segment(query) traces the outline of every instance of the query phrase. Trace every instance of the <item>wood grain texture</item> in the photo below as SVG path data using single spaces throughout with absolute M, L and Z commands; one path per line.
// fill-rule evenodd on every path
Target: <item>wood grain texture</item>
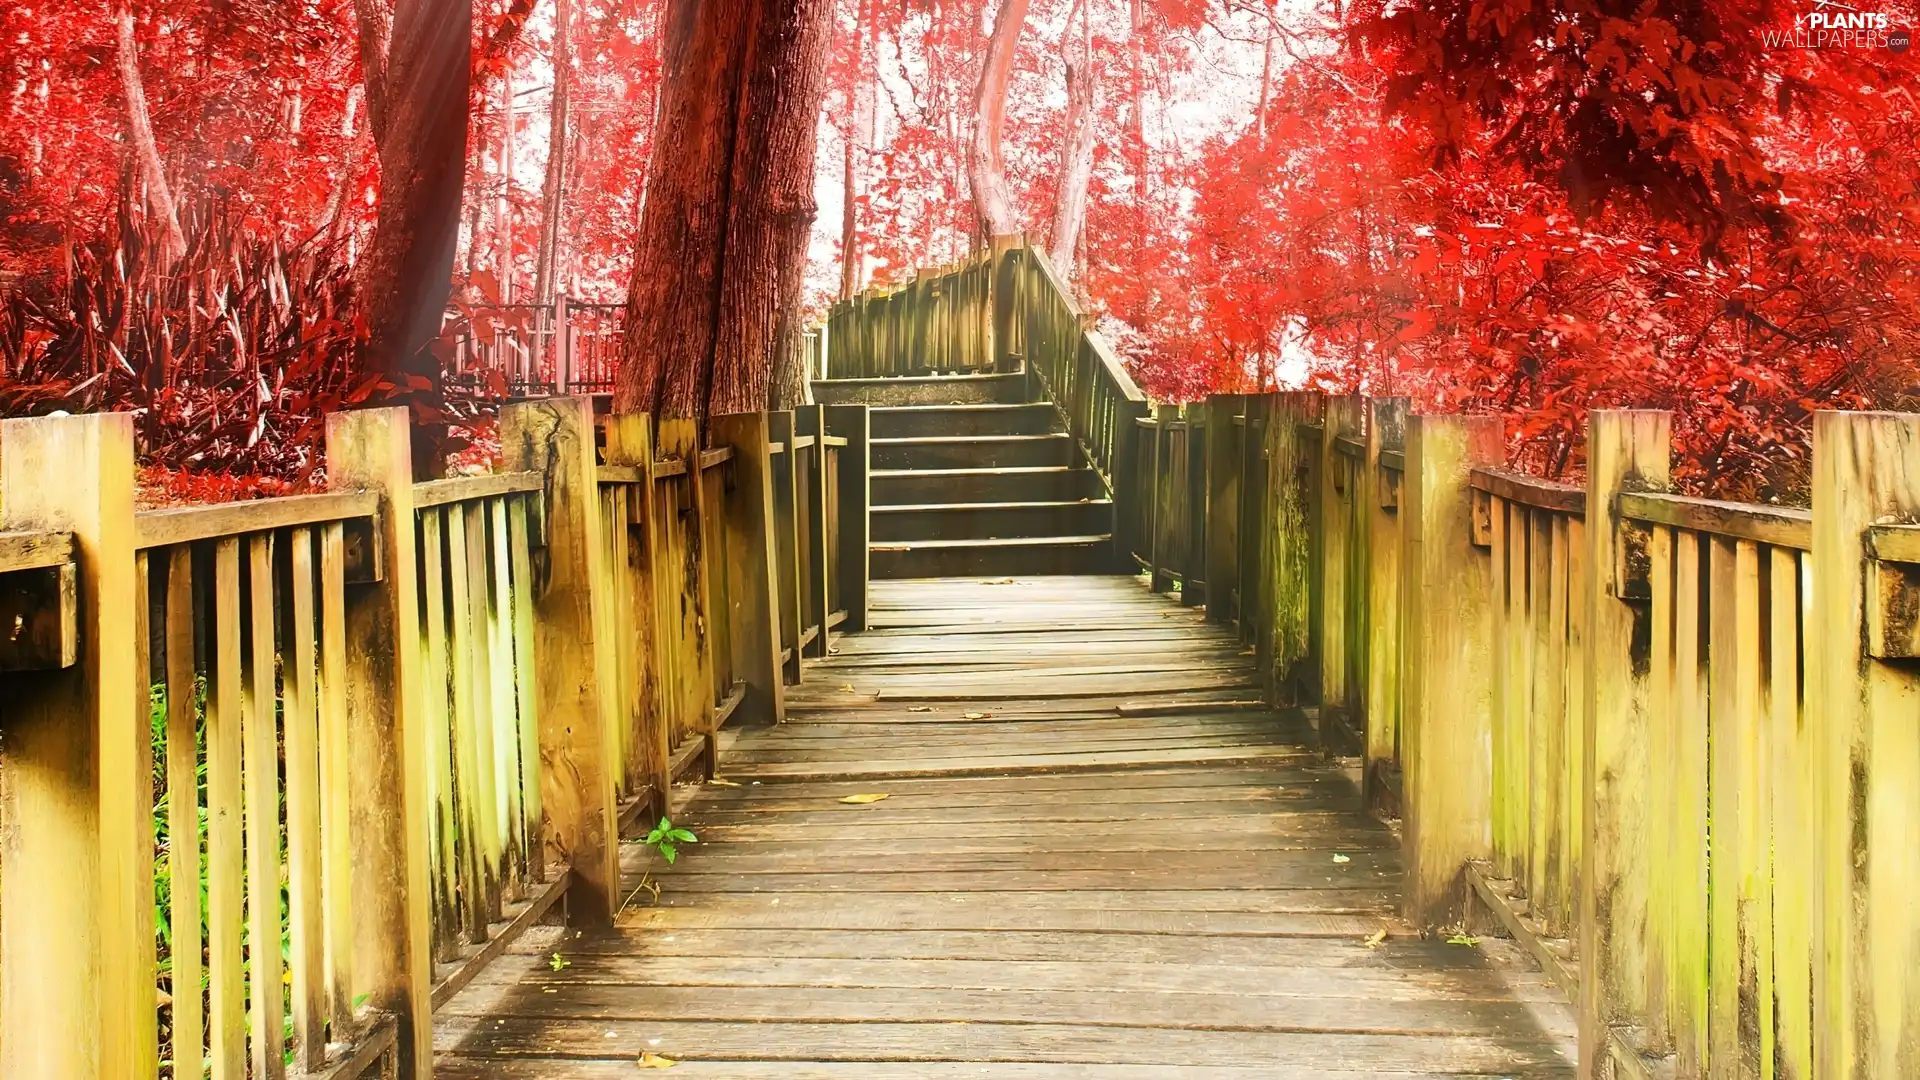
M 1130 665 L 1150 666 L 1166 650 L 1209 656 L 1221 672 L 1252 669 L 1230 629 L 1122 577 L 885 581 L 874 584 L 871 630 L 848 636 L 789 693 L 786 725 L 730 728 L 724 785 L 696 788 L 674 818 L 700 836 L 671 867 L 631 844 L 622 854 L 628 890 L 647 873 L 662 889 L 657 904 L 642 892 L 606 937 L 574 938 L 535 928 L 443 1007 L 438 1023 L 439 1075 L 570 1078 L 630 1075 L 642 1050 L 678 1059 L 680 1073 L 733 1077 L 1090 1077 L 1339 1076 L 1344 1074 L 1570 1076 L 1574 1022 L 1555 990 L 1516 950 L 1423 940 L 1395 915 L 1401 878 L 1396 837 L 1364 811 L 1354 775 L 1305 750 L 1315 735 L 1297 710 L 1217 709 L 1217 671 L 1170 681 L 1153 712 L 1129 716 Z M 889 796 L 864 806 L 839 801 L 861 791 Z

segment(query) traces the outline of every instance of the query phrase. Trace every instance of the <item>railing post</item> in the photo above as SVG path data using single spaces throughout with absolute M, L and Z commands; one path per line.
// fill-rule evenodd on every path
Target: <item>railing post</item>
M 556 395 L 565 397 L 571 393 L 572 375 L 572 353 L 568 304 L 567 296 L 563 293 L 556 293 L 553 303 L 552 319 L 553 351 L 555 369 Z
M 779 605 L 768 414 L 757 412 L 712 417 L 709 422 L 712 440 L 732 448 L 732 481 L 723 503 L 729 574 L 730 623 L 735 673 L 745 681 L 746 692 L 740 706 L 740 718 L 759 723 L 783 722 L 786 713 L 776 617 Z
M 826 405 L 826 429 L 848 441 L 841 454 L 838 497 L 840 550 L 835 564 L 847 613 L 844 628 L 847 632 L 865 630 L 868 619 L 870 571 L 870 519 L 871 497 L 870 468 L 871 418 L 868 404 Z
M 768 414 L 769 440 L 783 445 L 783 450 L 771 464 L 773 515 L 772 525 L 775 535 L 777 617 L 779 621 L 778 647 L 786 653 L 783 669 L 783 680 L 791 686 L 800 682 L 802 669 L 799 643 L 802 626 L 802 598 L 798 595 L 801 578 L 799 570 L 803 540 L 797 529 L 798 514 L 796 486 L 797 452 L 794 447 L 795 415 L 792 411 L 776 411 Z
M 545 475 L 545 548 L 535 558 L 535 680 L 541 756 L 541 786 L 547 845 L 570 864 L 572 875 L 567 901 L 570 922 L 585 927 L 606 927 L 618 903 L 618 843 L 615 769 L 601 704 L 614 659 L 596 606 L 609 602 L 610 575 L 599 538 L 599 502 L 592 408 L 589 399 L 561 397 L 510 405 L 501 410 L 501 445 L 508 469 L 539 471 Z
M 1153 443 L 1153 464 L 1150 471 L 1148 545 L 1150 590 L 1157 593 L 1170 591 L 1172 575 L 1168 565 L 1174 557 L 1171 547 L 1172 520 L 1174 509 L 1174 491 L 1172 461 L 1172 426 L 1178 419 L 1178 405 L 1162 404 L 1154 407 L 1153 416 L 1155 423 L 1151 436 Z
M 1491 604 L 1489 559 L 1472 545 L 1472 503 L 1469 482 L 1472 467 L 1498 465 L 1504 456 L 1502 423 L 1497 417 L 1418 415 L 1409 418 L 1401 511 L 1404 542 L 1404 832 L 1407 918 L 1426 928 L 1460 925 L 1466 910 L 1465 864 L 1489 854 L 1491 762 L 1490 758 Z
M 156 1056 L 148 672 L 141 670 L 133 607 L 148 603 L 136 570 L 133 534 L 134 451 L 132 418 L 124 414 L 5 420 L 0 429 L 5 461 L 0 467 L 0 528 L 72 531 L 77 565 L 78 661 L 63 669 L 0 676 L 0 711 L 6 740 L 5 829 L 0 831 L 0 861 L 9 883 L 0 928 L 0 1077 L 88 1080 L 154 1076 Z
M 396 407 L 334 413 L 327 418 L 327 475 L 332 489 L 372 491 L 381 497 L 380 580 L 349 587 L 345 613 L 347 744 L 353 789 L 349 818 L 353 856 L 352 887 L 355 921 L 353 961 L 357 994 L 365 994 L 369 1006 L 392 1013 L 398 1024 L 399 1069 L 404 1078 L 432 1076 L 431 986 L 430 779 L 423 663 L 417 637 L 420 625 L 411 436 L 407 409 Z
M 1140 419 L 1146 416 L 1149 406 L 1144 402 L 1122 398 L 1115 403 L 1113 457 L 1110 467 L 1115 544 L 1114 559 L 1115 568 L 1129 575 L 1138 571 L 1135 553 L 1144 553 L 1145 494 L 1150 490 L 1149 478 L 1142 475 L 1140 465 Z
M 1328 396 L 1322 420 L 1318 462 L 1318 576 L 1320 595 L 1315 636 L 1321 645 L 1319 672 L 1322 739 L 1331 746 L 1330 736 L 1337 724 L 1351 725 L 1354 706 L 1365 706 L 1360 690 L 1366 656 L 1365 620 L 1367 615 L 1364 598 L 1358 608 L 1352 605 L 1354 579 L 1364 564 L 1355 555 L 1364 553 L 1366 542 L 1365 526 L 1370 518 L 1359 513 L 1364 479 L 1339 446 L 1338 439 L 1362 432 L 1367 401 L 1357 394 Z M 1342 493 L 1341 476 L 1351 476 Z
M 802 405 L 795 410 L 796 426 L 799 434 L 814 436 L 815 441 L 808 459 L 807 518 L 811 530 L 801 540 L 807 551 L 806 560 L 811 569 L 808 595 L 800 598 L 806 612 L 802 625 L 818 627 L 816 637 L 804 651 L 809 657 L 827 656 L 830 576 L 838 573 L 836 562 L 826 543 L 827 478 L 825 441 L 827 434 L 824 405 Z
M 1238 394 L 1214 394 L 1207 399 L 1204 456 L 1206 481 L 1205 574 L 1206 588 L 1206 616 L 1212 622 L 1226 622 L 1238 617 L 1237 598 L 1239 589 L 1240 513 L 1243 462 L 1239 441 L 1246 396 Z
M 1635 662 L 1635 650 L 1647 647 L 1635 630 L 1651 617 L 1646 597 L 1633 595 L 1622 569 L 1646 553 L 1623 550 L 1623 533 L 1615 527 L 1613 505 L 1620 491 L 1664 490 L 1669 482 L 1670 418 L 1666 412 L 1642 410 L 1592 410 L 1587 433 L 1587 631 L 1585 643 L 1589 705 L 1581 741 L 1585 833 L 1581 896 L 1580 1077 L 1601 1076 L 1611 1023 L 1645 1018 L 1647 1003 L 1647 936 L 1651 862 L 1647 843 L 1650 786 L 1647 664 Z
M 1915 970 L 1920 938 L 1920 873 L 1914 852 L 1920 829 L 1920 671 L 1913 666 L 1910 640 L 1894 631 L 1909 623 L 1919 569 L 1914 564 L 1871 560 L 1864 542 L 1869 525 L 1920 521 L 1920 416 L 1910 414 L 1818 412 L 1813 423 L 1812 608 L 1806 639 L 1808 722 L 1818 724 L 1824 744 L 1815 763 L 1813 847 L 1820 853 L 1815 905 L 1814 994 L 1815 1075 L 1823 1077 L 1913 1076 L 1920 1039 L 1920 973 Z
M 1390 479 L 1381 461 L 1383 452 L 1404 452 L 1409 401 L 1408 397 L 1372 399 L 1362 480 L 1355 497 L 1363 499 L 1369 525 L 1365 570 L 1368 577 L 1368 596 L 1364 703 L 1366 712 L 1364 788 L 1368 805 L 1397 815 L 1400 811 L 1389 796 L 1394 785 L 1386 779 L 1398 767 L 1399 727 L 1402 705 L 1400 658 L 1402 645 L 1401 582 L 1404 541 L 1399 507 L 1401 472 L 1394 470 Z

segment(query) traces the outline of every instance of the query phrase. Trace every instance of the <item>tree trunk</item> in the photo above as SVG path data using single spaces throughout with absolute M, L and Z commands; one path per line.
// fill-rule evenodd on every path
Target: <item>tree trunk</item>
M 552 58 L 554 77 L 550 103 L 549 153 L 542 191 L 542 215 L 540 239 L 536 262 L 535 303 L 550 304 L 554 299 L 559 273 L 562 216 L 564 208 L 568 150 L 568 127 L 570 102 L 571 64 L 569 43 L 571 12 L 570 0 L 556 0 L 556 8 Z
M 771 370 L 784 339 L 798 334 L 798 309 L 807 235 L 811 226 L 814 132 L 822 97 L 831 5 L 823 0 L 670 0 L 666 22 L 659 118 L 642 211 L 614 407 L 669 418 L 758 409 L 767 401 Z
M 860 118 L 860 99 L 863 50 L 867 19 L 867 9 L 864 1 L 856 6 L 853 50 L 854 76 L 848 88 L 846 124 L 843 133 L 844 162 L 843 167 L 842 263 L 839 299 L 850 300 L 858 292 L 861 255 L 858 249 L 857 181 L 855 157 Z
M 1021 223 L 1006 182 L 1002 138 L 1007 91 L 1015 54 L 1030 0 L 1002 0 L 990 39 L 977 93 L 976 122 L 970 157 L 969 177 L 980 229 L 987 237 L 1009 235 L 1021 232 Z
M 518 122 L 512 72 L 510 67 L 503 77 L 502 128 L 499 152 L 499 189 L 496 195 L 494 214 L 495 248 L 494 262 L 500 303 L 512 303 L 514 291 L 513 238 L 513 214 L 512 195 L 515 160 L 514 153 Z
M 390 45 L 384 58 L 385 80 L 376 93 L 369 68 L 368 103 L 379 147 L 381 193 L 376 228 L 359 283 L 369 331 L 362 352 L 362 370 L 368 381 L 364 401 L 410 405 L 416 418 L 416 471 L 429 476 L 443 470 L 444 421 L 439 363 L 429 348 L 438 335 L 449 294 L 463 199 L 470 77 L 471 5 L 467 0 L 401 0 L 394 12 Z
M 1263 44 L 1263 62 L 1257 118 L 1257 146 L 1264 151 L 1267 145 L 1268 115 L 1272 84 L 1271 80 L 1274 46 L 1274 35 L 1270 29 Z
M 745 40 L 753 32 L 761 0 L 670 0 L 665 20 L 658 121 L 648 167 L 635 259 L 630 280 L 622 358 L 615 395 L 615 410 L 649 412 L 660 418 L 696 417 L 704 404 L 720 308 L 721 274 L 738 93 Z
M 1082 0 L 1077 4 L 1082 18 L 1082 51 L 1079 65 L 1067 63 L 1067 110 L 1064 127 L 1050 255 L 1056 269 L 1067 279 L 1072 279 L 1080 232 L 1085 220 L 1093 159 L 1098 86 L 1092 63 L 1089 11 Z
M 117 63 L 122 86 L 130 147 L 146 198 L 150 223 L 158 230 L 161 239 L 160 266 L 168 271 L 186 253 L 186 245 L 151 123 L 138 59 L 134 16 L 130 7 L 122 6 L 117 13 Z
M 716 414 L 792 407 L 805 402 L 806 389 L 800 326 L 807 244 L 817 210 L 813 196 L 819 112 L 825 89 L 833 0 L 764 0 L 767 9 L 760 19 L 758 40 L 750 44 L 733 161 L 719 323 L 707 409 Z
M 347 92 L 344 103 L 341 127 L 342 154 L 339 173 L 327 206 L 324 228 L 332 242 L 338 242 L 347 227 L 347 205 L 359 163 L 359 141 L 356 137 L 356 116 L 363 91 L 361 87 L 351 87 Z

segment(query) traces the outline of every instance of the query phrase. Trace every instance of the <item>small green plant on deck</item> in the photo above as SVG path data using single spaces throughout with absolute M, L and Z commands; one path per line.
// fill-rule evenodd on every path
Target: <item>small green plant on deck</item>
M 673 825 L 669 817 L 663 817 L 647 836 L 635 842 L 656 851 L 671 865 L 676 861 L 680 844 L 697 844 L 697 837 L 690 830 Z M 648 891 L 657 904 L 659 897 L 659 885 L 651 881 L 650 868 L 644 870 L 642 879 L 621 905 L 622 912 L 642 890 Z

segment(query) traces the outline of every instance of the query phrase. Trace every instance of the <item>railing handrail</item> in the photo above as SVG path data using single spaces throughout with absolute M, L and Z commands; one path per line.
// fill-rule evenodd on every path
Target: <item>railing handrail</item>
M 1621 519 L 1749 540 L 1780 547 L 1811 550 L 1813 518 L 1809 510 L 1725 501 L 1664 492 L 1623 492 L 1616 496 L 1615 509 Z

